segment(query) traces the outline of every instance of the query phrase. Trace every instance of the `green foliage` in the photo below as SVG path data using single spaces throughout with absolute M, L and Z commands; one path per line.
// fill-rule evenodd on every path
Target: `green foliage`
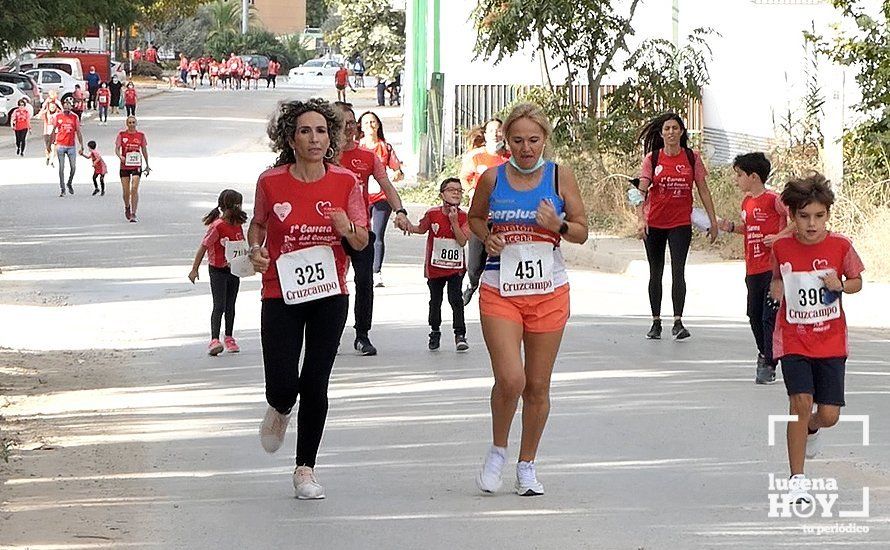
M 300 35 L 294 34 L 285 38 L 282 42 L 287 55 L 286 62 L 279 57 L 279 62 L 281 62 L 283 70 L 286 71 L 293 67 L 301 65 L 313 57 L 312 53 L 305 48 L 302 42 Z
M 195 14 L 189 17 L 178 17 L 172 18 L 159 25 L 156 35 L 155 43 L 161 48 L 184 53 L 189 57 L 202 55 L 205 51 L 205 39 L 213 26 L 210 5 L 202 5 Z
M 329 0 L 307 0 L 306 9 L 306 23 L 307 27 L 321 27 L 324 22 L 328 19 L 330 11 Z
M 163 69 L 157 64 L 144 61 L 136 61 L 133 66 L 132 75 L 137 76 L 152 77 L 160 79 L 163 75 Z
M 339 7 L 340 24 L 330 32 L 325 32 L 325 40 L 350 59 L 356 54 L 360 54 L 364 60 L 367 73 L 392 78 L 403 70 L 405 61 L 405 11 L 392 9 L 390 0 L 349 0 L 340 2 Z
M 222 0 L 216 0 L 208 5 L 211 24 L 204 46 L 217 57 L 239 50 L 235 47 L 241 39 L 241 3 Z M 257 23 L 255 7 L 250 4 L 248 14 L 248 25 L 251 30 L 256 28 Z

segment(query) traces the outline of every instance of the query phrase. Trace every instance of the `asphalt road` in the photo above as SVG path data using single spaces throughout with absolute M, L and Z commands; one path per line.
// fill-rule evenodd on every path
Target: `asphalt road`
M 347 327 L 331 386 L 331 408 L 317 470 L 329 498 L 315 503 L 292 498 L 293 429 L 280 452 L 267 456 L 258 445 L 257 428 L 265 407 L 258 330 L 258 280 L 243 282 L 235 328 L 243 353 L 215 358 L 204 356 L 210 301 L 205 269 L 196 287 L 185 278 L 203 231 L 200 220 L 224 186 L 239 189 L 249 204 L 257 174 L 273 160 L 265 148 L 264 123 L 278 100 L 308 91 L 168 93 L 144 101 L 139 108 L 139 128 L 148 135 L 153 174 L 143 182 L 139 224 L 125 223 L 115 182 L 116 162 L 109 162 L 108 196 L 90 197 L 88 163 L 80 159 L 75 197 L 58 198 L 55 170 L 46 167 L 32 143 L 27 159 L 0 156 L 0 321 L 0 346 L 40 350 L 106 350 L 116 358 L 102 387 L 74 387 L 32 400 L 11 399 L 6 418 L 39 418 L 62 433 L 50 441 L 56 451 L 22 450 L 0 493 L 0 548 L 61 548 L 545 548 L 685 549 L 689 548 L 890 547 L 890 414 L 886 329 L 851 330 L 845 414 L 870 415 L 870 446 L 861 446 L 862 428 L 850 422 L 828 432 L 824 454 L 808 464 L 809 476 L 838 478 L 838 510 L 859 510 L 863 486 L 869 488 L 869 518 L 769 518 L 769 474 L 785 477 L 784 429 L 779 428 L 776 447 L 767 446 L 768 415 L 787 412 L 783 385 L 753 385 L 752 340 L 745 318 L 742 275 L 729 279 L 708 266 L 690 266 L 689 326 L 694 338 L 686 342 L 648 341 L 644 279 L 572 269 L 572 316 L 555 370 L 551 414 L 537 461 L 546 496 L 522 499 L 508 491 L 514 471 L 507 467 L 503 494 L 481 497 L 472 482 L 488 444 L 490 371 L 479 328 L 476 301 L 468 309 L 470 352 L 425 351 L 427 290 L 421 272 L 422 239 L 388 233 L 386 287 L 378 291 L 372 337 L 381 354 L 366 359 L 349 354 L 353 332 Z M 84 138 L 96 140 L 108 159 L 120 119 L 103 128 L 87 123 Z M 807 534 L 803 528 L 838 525 L 869 533 Z M 509 461 L 516 459 L 517 421 Z

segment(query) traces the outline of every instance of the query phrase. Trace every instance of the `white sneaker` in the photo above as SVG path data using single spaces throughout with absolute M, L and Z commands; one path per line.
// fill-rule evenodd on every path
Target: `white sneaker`
M 519 496 L 536 496 L 544 494 L 544 489 L 542 484 L 537 480 L 535 466 L 534 462 L 519 461 L 517 465 L 516 476 L 516 491 Z
M 499 490 L 502 484 L 501 474 L 506 461 L 506 449 L 494 446 L 492 446 L 489 451 L 485 459 L 481 469 L 477 475 L 476 480 L 477 487 L 482 491 L 488 493 L 493 493 Z
M 273 453 L 279 449 L 282 445 L 289 422 L 290 414 L 284 415 L 275 410 L 273 407 L 269 406 L 260 427 L 260 434 L 261 444 L 264 450 L 269 453 Z
M 811 459 L 816 457 L 821 451 L 822 446 L 821 442 L 820 431 L 815 432 L 817 433 L 812 434 L 808 434 L 806 444 L 806 449 L 805 454 L 807 458 Z
M 812 496 L 806 491 L 806 478 L 804 474 L 795 474 L 789 480 L 789 491 L 785 496 L 786 502 L 793 504 L 804 503 L 811 504 L 813 500 Z
M 377 272 L 379 273 L 374 273 L 373 277 L 374 279 L 374 286 L 377 287 L 383 287 L 385 286 L 382 278 L 382 273 Z
M 306 466 L 300 466 L 295 469 L 293 476 L 293 483 L 296 493 L 296 499 L 306 500 L 325 499 L 324 487 L 318 483 L 314 475 L 313 468 Z

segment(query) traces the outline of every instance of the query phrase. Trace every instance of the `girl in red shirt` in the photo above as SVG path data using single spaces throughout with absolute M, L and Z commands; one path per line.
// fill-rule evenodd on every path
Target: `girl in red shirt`
M 99 125 L 107 125 L 108 110 L 110 105 L 111 93 L 106 82 L 104 81 L 100 83 L 100 87 L 97 92 L 97 100 L 99 119 Z
M 267 452 L 274 452 L 282 445 L 291 412 L 299 397 L 296 466 L 293 479 L 297 499 L 324 499 L 324 490 L 314 475 L 314 467 L 325 424 L 328 405 L 327 388 L 347 316 L 349 302 L 345 277 L 348 266 L 345 244 L 358 251 L 368 244 L 367 216 L 361 187 L 352 172 L 330 163 L 338 156 L 342 120 L 329 103 L 320 99 L 282 102 L 267 132 L 278 157 L 273 167 L 260 175 L 257 183 L 254 211 L 248 234 L 251 259 L 256 270 L 263 274 L 261 320 L 261 336 L 268 408 L 260 428 L 261 444 Z M 304 343 L 305 353 L 301 366 L 299 360 Z
M 137 92 L 134 84 L 132 81 L 127 83 L 124 93 L 124 102 L 126 110 L 126 117 L 135 116 L 137 101 Z
M 226 189 L 218 196 L 218 206 L 203 217 L 203 223 L 209 227 L 196 253 L 191 272 L 187 276 L 193 284 L 199 277 L 198 270 L 206 252 L 208 257 L 210 284 L 213 301 L 213 308 L 211 314 L 211 339 L 207 349 L 209 355 L 216 356 L 224 350 L 230 353 L 238 353 L 240 349 L 233 336 L 236 300 L 240 285 L 240 278 L 231 269 L 230 258 L 243 248 L 227 244 L 244 242 L 243 225 L 247 220 L 247 215 L 242 209 L 242 194 L 234 190 Z M 224 346 L 219 340 L 222 317 L 225 316 Z
M 430 292 L 429 313 L 428 317 L 431 330 L 429 337 L 428 348 L 432 351 L 439 349 L 441 336 L 441 309 L 443 298 L 443 290 L 447 287 L 448 300 L 453 312 L 453 327 L 457 351 L 466 351 L 469 347 L 466 340 L 466 328 L 464 318 L 464 305 L 462 295 L 462 283 L 466 268 L 464 249 L 470 234 L 467 214 L 459 208 L 462 198 L 462 186 L 460 180 L 452 177 L 444 180 L 440 185 L 440 196 L 443 202 L 441 206 L 429 209 L 416 227 L 413 223 L 410 227 L 412 233 L 427 235 L 424 270 Z
M 26 99 L 19 99 L 18 106 L 13 112 L 11 123 L 15 132 L 16 146 L 16 155 L 20 156 L 24 156 L 25 147 L 27 134 L 31 127 L 30 121 L 32 113 L 28 108 Z
M 700 155 L 689 148 L 686 128 L 681 117 L 674 113 L 666 113 L 647 124 L 640 133 L 645 155 L 641 169 L 639 190 L 646 196 L 645 201 L 638 209 L 639 222 L 638 237 L 644 241 L 650 272 L 648 289 L 653 323 L 647 335 L 648 339 L 660 339 L 662 331 L 661 313 L 662 291 L 662 279 L 665 261 L 665 248 L 669 246 L 671 257 L 672 285 L 672 297 L 674 320 L 672 336 L 679 340 L 692 336 L 682 323 L 686 295 L 685 264 L 692 238 L 691 216 L 693 201 L 693 187 L 697 188 L 710 220 L 709 236 L 712 243 L 716 238 L 718 229 L 714 206 L 706 181 L 707 172 Z

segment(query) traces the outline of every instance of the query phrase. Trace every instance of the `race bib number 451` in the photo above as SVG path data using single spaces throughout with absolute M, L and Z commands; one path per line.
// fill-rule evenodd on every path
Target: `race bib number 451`
M 548 294 L 554 291 L 553 269 L 554 263 L 553 244 L 545 243 L 520 243 L 507 245 L 500 254 L 500 286 L 499 291 L 502 296 L 520 296 L 525 295 Z
M 817 324 L 839 318 L 841 313 L 841 305 L 840 300 L 830 299 L 830 291 L 825 286 L 822 277 L 834 271 L 828 270 L 822 270 L 807 272 L 794 272 L 783 270 L 782 275 L 784 286 L 786 309 L 786 321 L 791 324 Z
M 290 305 L 308 302 L 327 297 L 342 294 L 333 249 L 328 246 L 315 246 L 284 254 L 279 257 L 276 263 L 283 299 L 286 304 Z

